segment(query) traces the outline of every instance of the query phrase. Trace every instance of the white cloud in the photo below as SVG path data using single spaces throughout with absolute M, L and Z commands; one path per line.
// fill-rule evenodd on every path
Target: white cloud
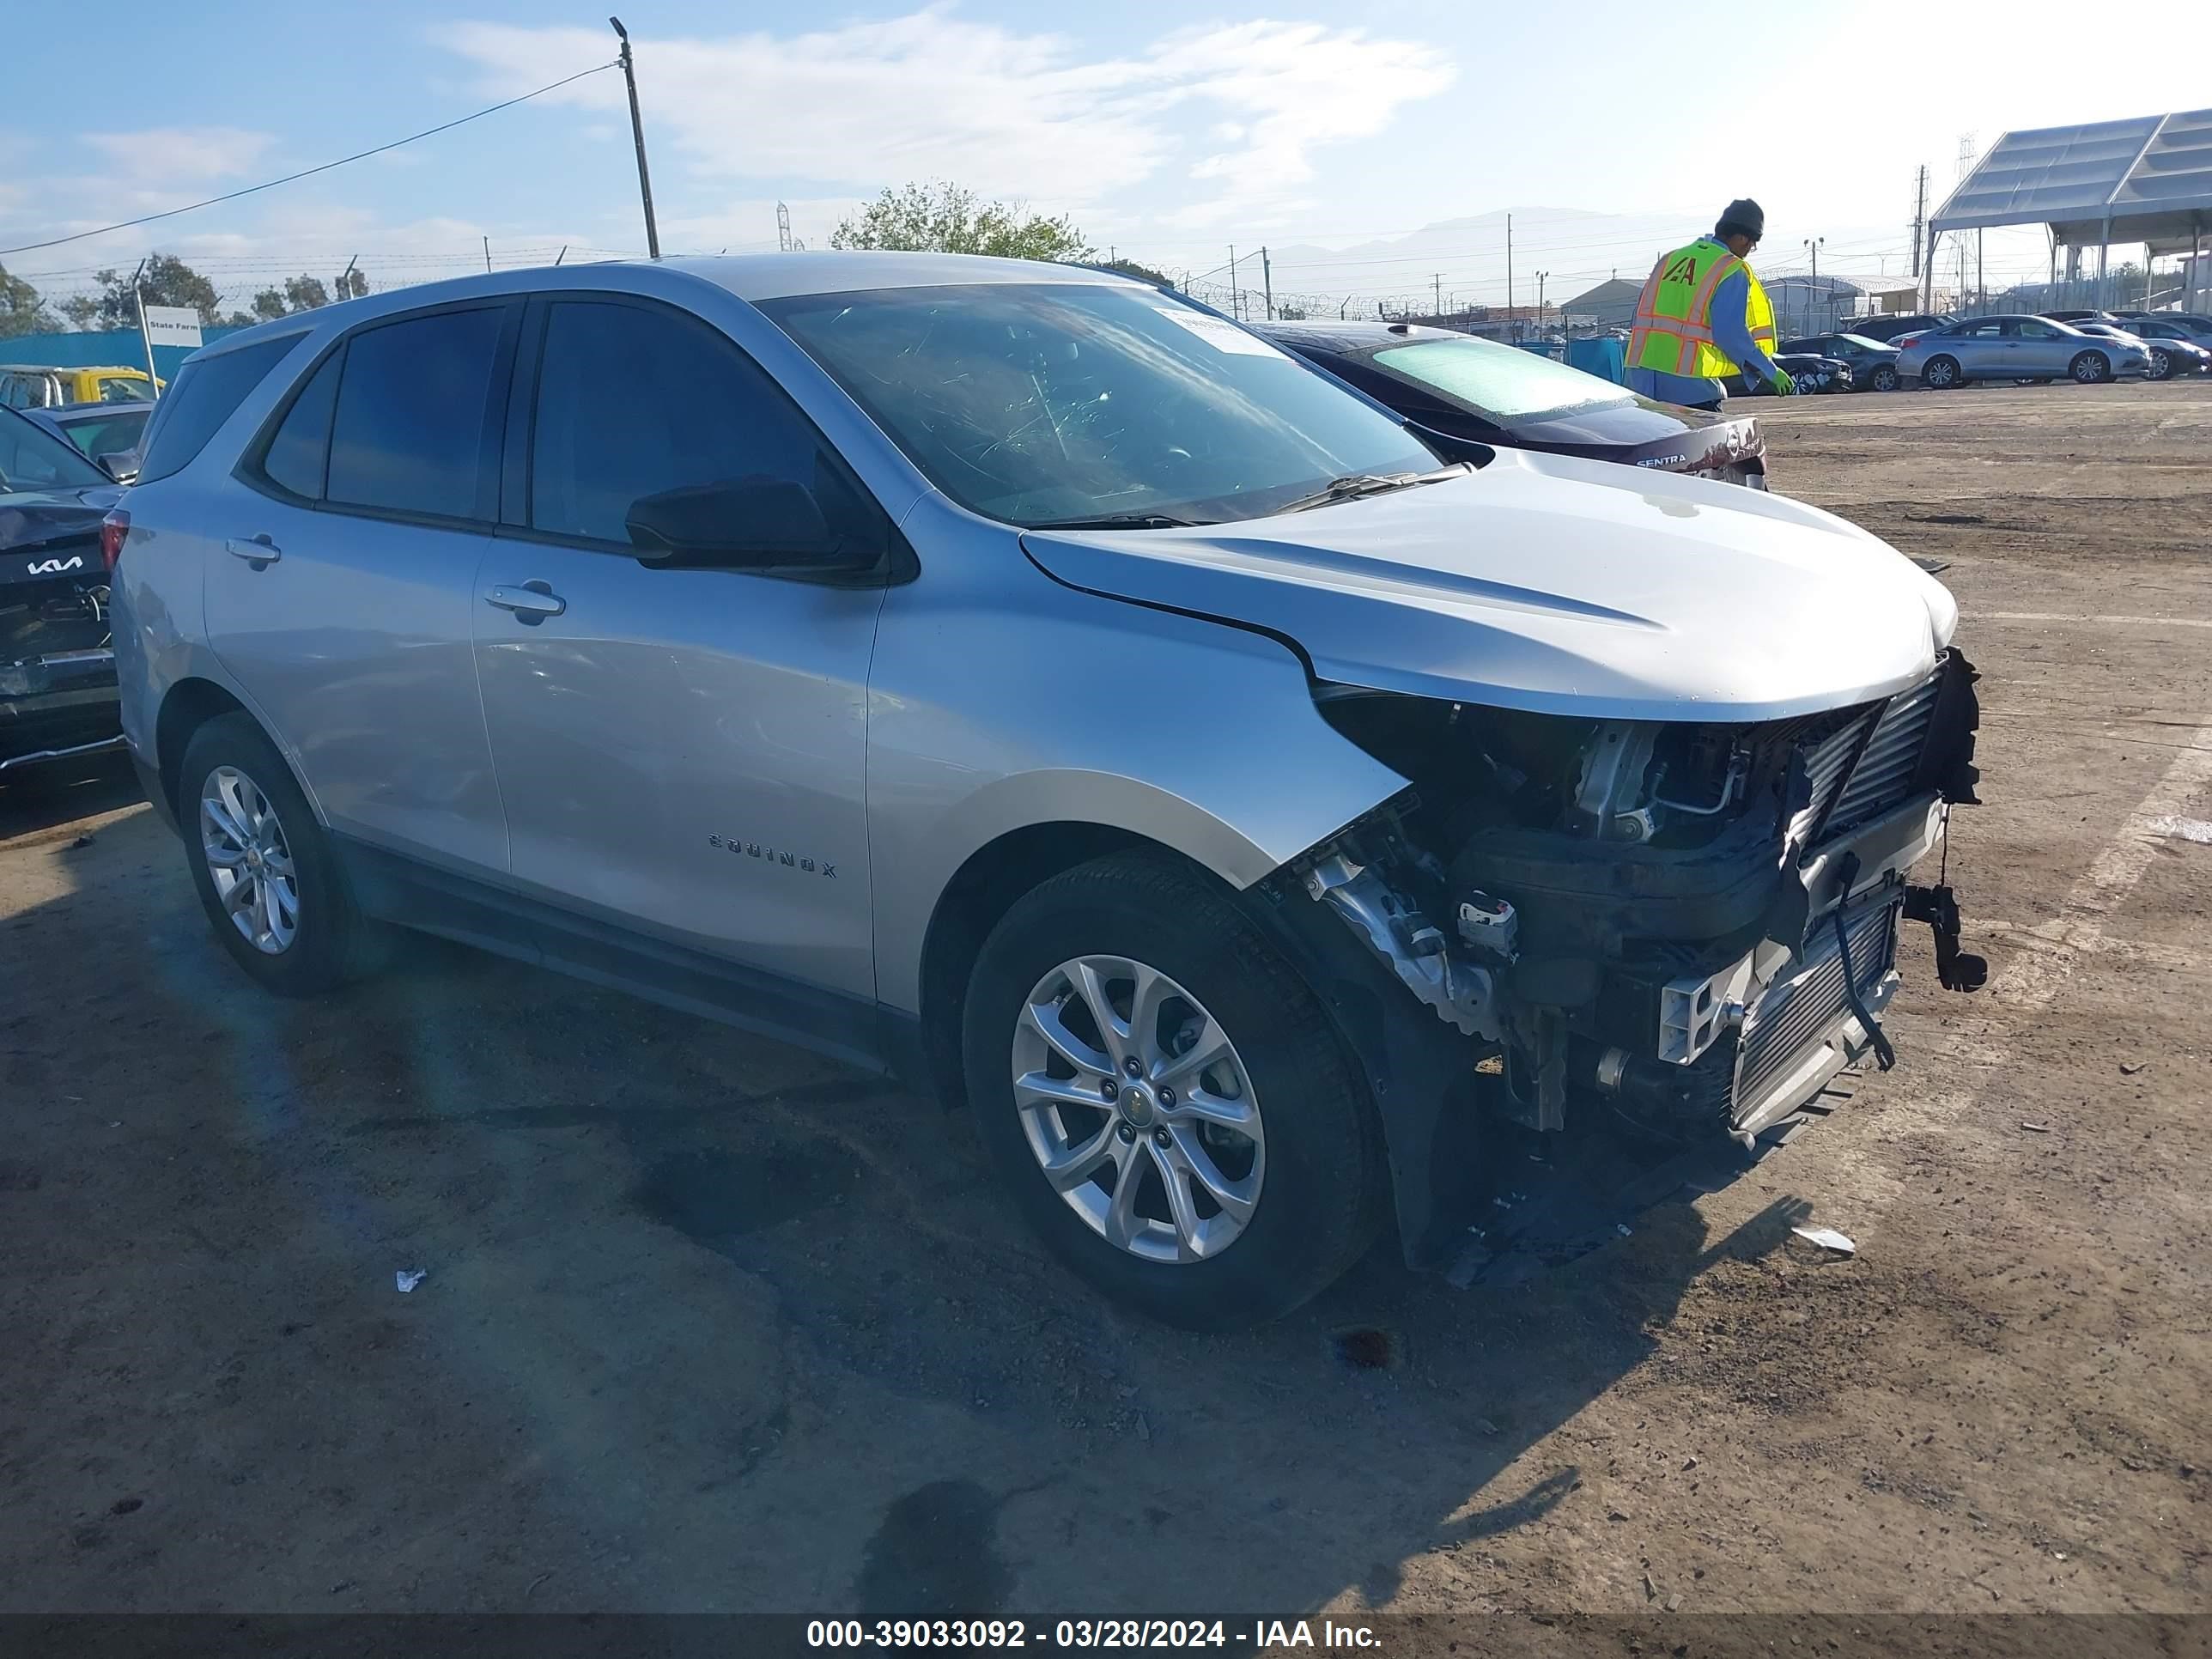
M 761 33 L 707 39 L 639 40 L 635 51 L 649 143 L 672 145 L 698 184 L 747 179 L 842 186 L 857 193 L 936 176 L 1054 210 L 1086 207 L 1155 176 L 1176 160 L 1188 131 L 1218 148 L 1197 164 L 1196 175 L 1214 181 L 1218 210 L 1273 204 L 1312 175 L 1315 149 L 1382 131 L 1403 103 L 1438 92 L 1453 76 L 1449 58 L 1435 48 L 1316 24 L 1262 21 L 1176 32 L 1131 55 L 1086 56 L 1065 37 L 968 21 L 938 5 L 902 16 L 787 37 Z M 556 79 L 605 49 L 593 30 L 471 22 L 439 29 L 434 38 L 486 70 L 492 89 L 508 94 Z M 623 108 L 620 78 L 606 74 L 580 82 L 550 96 L 611 115 Z
M 216 179 L 240 174 L 253 167 L 276 141 L 273 135 L 222 126 L 156 128 L 135 131 L 86 134 L 83 139 L 118 165 L 145 179 L 157 177 L 166 182 Z

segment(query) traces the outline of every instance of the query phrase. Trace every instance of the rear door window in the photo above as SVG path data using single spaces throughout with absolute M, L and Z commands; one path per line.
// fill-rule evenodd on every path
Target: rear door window
M 369 327 L 349 337 L 336 390 L 325 497 L 329 502 L 409 517 L 492 519 L 496 512 L 497 473 L 494 459 L 494 370 L 510 306 L 501 304 L 434 313 Z
M 294 333 L 208 357 L 197 356 L 187 362 L 157 405 L 138 482 L 148 483 L 179 471 L 198 456 L 215 434 L 301 337 Z
M 324 497 L 331 428 L 338 383 L 346 354 L 343 345 L 323 361 L 282 418 L 262 457 L 259 469 L 269 481 L 289 494 L 311 501 Z

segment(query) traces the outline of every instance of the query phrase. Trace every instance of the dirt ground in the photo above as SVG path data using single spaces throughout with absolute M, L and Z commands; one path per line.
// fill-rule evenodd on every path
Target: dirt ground
M 1952 567 L 1965 647 L 1984 672 L 1983 808 L 1960 813 L 1950 866 L 1993 980 L 1972 999 L 1940 991 L 1920 927 L 1889 1025 L 1903 1062 L 1746 1178 L 1533 1284 L 1457 1292 L 1377 1253 L 1316 1306 L 1257 1334 L 1196 1340 L 1120 1317 L 1048 1262 L 994 1194 L 964 1119 L 806 1055 L 533 970 L 440 946 L 337 1001 L 294 1006 L 251 989 L 208 936 L 178 848 L 112 768 L 0 792 L 0 1610 L 684 1610 L 921 1614 L 1395 1612 L 2198 1612 L 2212 1609 L 2212 848 L 2186 836 L 2212 803 L 2212 384 L 1909 393 L 1760 403 L 1780 484 Z M 1853 1236 L 1856 1258 L 1817 1261 L 1787 1230 L 1807 1216 Z M 1388 1333 L 1387 1365 L 1347 1364 L 1334 1335 L 1352 1326 Z

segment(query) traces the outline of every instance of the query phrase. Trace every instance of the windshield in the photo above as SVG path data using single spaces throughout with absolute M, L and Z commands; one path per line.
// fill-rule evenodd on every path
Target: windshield
M 70 445 L 29 418 L 10 410 L 0 414 L 0 493 L 52 489 L 73 489 L 108 484 L 112 481 Z
M 1378 350 L 1371 360 L 1377 368 L 1436 392 L 1471 412 L 1498 422 L 1632 405 L 1634 397 L 1609 382 L 1516 347 L 1469 337 L 1413 343 Z
M 1245 331 L 1148 289 L 1083 283 L 917 288 L 785 297 L 759 306 L 849 393 L 935 485 L 969 509 L 1022 526 L 1109 517 L 1154 516 L 1200 523 L 1263 516 L 1349 475 L 1431 471 L 1437 459 L 1383 412 Z

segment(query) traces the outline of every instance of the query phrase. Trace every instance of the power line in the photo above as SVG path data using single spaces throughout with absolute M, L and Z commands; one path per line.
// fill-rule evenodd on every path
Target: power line
M 531 100 L 594 74 L 616 66 L 615 59 L 577 72 L 546 86 L 408 137 L 326 163 L 191 204 L 58 238 L 1 249 L 0 256 L 56 246 L 178 216 L 228 202 L 317 174 L 431 137 Z

